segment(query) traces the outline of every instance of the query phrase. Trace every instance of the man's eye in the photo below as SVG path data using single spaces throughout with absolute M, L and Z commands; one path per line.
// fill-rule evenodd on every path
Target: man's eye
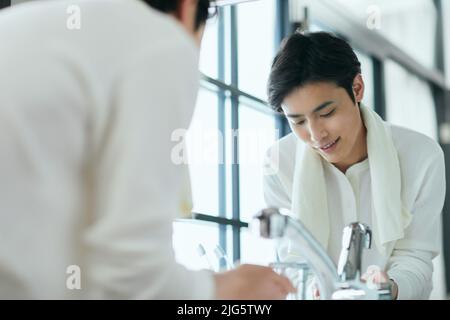
M 299 125 L 300 126 L 304 124 L 305 122 L 305 120 L 302 120 L 298 122 L 294 122 L 295 125 Z
M 336 109 L 333 109 L 333 110 L 326 114 L 321 115 L 321 117 L 329 117 L 334 113 Z

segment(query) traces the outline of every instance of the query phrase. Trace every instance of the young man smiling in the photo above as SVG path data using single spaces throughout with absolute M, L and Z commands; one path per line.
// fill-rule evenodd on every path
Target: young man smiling
M 370 270 L 362 277 L 377 282 L 391 281 L 393 299 L 428 299 L 432 286 L 432 260 L 439 252 L 440 215 L 445 195 L 444 160 L 442 150 L 435 141 L 419 133 L 386 123 L 373 111 L 361 104 L 364 94 L 364 83 L 359 62 L 351 47 L 344 41 L 328 33 L 320 33 L 297 34 L 291 36 L 274 59 L 268 85 L 269 102 L 274 109 L 285 114 L 293 133 L 281 139 L 268 152 L 279 152 L 278 164 L 268 157 L 266 163 L 276 173 L 264 175 L 265 200 L 269 206 L 286 208 L 304 223 L 322 244 L 336 263 L 339 259 L 342 231 L 345 226 L 356 221 L 366 223 L 372 228 L 375 247 L 363 253 L 363 270 Z M 287 260 L 294 253 L 291 247 L 280 248 L 281 253 Z

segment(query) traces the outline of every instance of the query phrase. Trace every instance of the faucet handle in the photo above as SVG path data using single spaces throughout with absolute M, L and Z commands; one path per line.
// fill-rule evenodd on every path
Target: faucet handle
M 265 208 L 267 209 L 260 210 L 253 218 L 250 225 L 252 232 L 264 238 L 270 238 L 268 239 L 283 237 L 287 223 L 287 216 L 282 214 L 278 208 Z

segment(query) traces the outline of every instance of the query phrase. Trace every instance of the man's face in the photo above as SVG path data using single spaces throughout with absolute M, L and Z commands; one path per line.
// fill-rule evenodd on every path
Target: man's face
M 303 86 L 295 90 L 284 99 L 282 107 L 292 130 L 299 138 L 310 146 L 328 162 L 346 167 L 361 160 L 361 156 L 366 152 L 365 137 L 365 130 L 357 104 L 352 101 L 345 89 L 329 82 L 320 82 Z M 357 102 L 362 98 L 363 88 L 357 82 Z M 363 80 L 359 77 L 355 81 Z

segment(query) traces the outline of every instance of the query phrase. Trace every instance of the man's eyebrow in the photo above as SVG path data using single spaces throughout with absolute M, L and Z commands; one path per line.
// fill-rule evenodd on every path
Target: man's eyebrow
M 335 102 L 336 101 L 327 101 L 316 107 L 313 111 L 313 113 L 315 113 L 325 108 L 331 104 Z M 302 117 L 305 115 L 301 114 L 286 114 L 287 117 L 294 118 Z

